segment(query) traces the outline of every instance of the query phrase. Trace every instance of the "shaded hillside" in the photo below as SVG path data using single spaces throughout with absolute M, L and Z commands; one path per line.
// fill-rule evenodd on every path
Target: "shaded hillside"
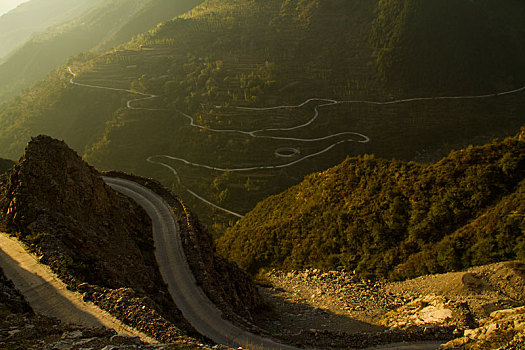
M 485 145 L 452 152 L 449 156 L 434 164 L 428 165 L 378 159 L 372 156 L 349 158 L 341 164 L 324 172 L 310 175 L 300 184 L 278 195 L 265 200 L 224 235 L 218 242 L 219 251 L 251 272 L 264 268 L 290 269 L 312 267 L 327 269 L 341 266 L 365 276 L 405 278 L 427 273 L 435 273 L 454 270 L 478 264 L 525 257 L 523 238 L 525 228 L 524 213 L 523 179 L 525 175 L 525 142 L 515 137 Z
M 115 46 L 127 42 L 134 36 L 156 26 L 159 22 L 170 19 L 186 11 L 198 3 L 198 0 L 172 1 L 168 5 L 166 1 L 156 0 L 141 1 L 137 0 L 114 0 L 98 2 L 80 16 L 71 16 L 59 26 L 52 27 L 32 38 L 5 59 L 0 66 L 0 102 L 6 100 L 16 94 L 22 89 L 31 85 L 65 62 L 68 57 L 72 56 L 101 47 Z
M 435 1 L 421 0 L 404 0 L 400 1 L 379 1 L 376 19 L 373 24 L 371 38 L 372 45 L 377 48 L 377 63 L 380 76 L 388 85 L 407 91 L 462 91 L 469 89 L 484 91 L 500 86 L 513 86 L 525 84 L 525 70 L 522 63 L 525 59 L 525 44 L 522 39 L 525 35 L 525 4 L 518 0 L 484 0 L 480 1 L 458 0 Z
M 15 163 L 13 161 L 4 159 L 0 159 L 0 173 L 3 173 L 10 169 Z

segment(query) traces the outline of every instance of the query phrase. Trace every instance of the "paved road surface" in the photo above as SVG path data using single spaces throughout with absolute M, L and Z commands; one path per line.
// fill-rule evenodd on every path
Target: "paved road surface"
M 140 337 L 143 341 L 155 344 L 155 340 L 123 324 L 108 313 L 100 309 L 93 304 L 84 302 L 80 294 L 67 290 L 66 286 L 51 270 L 48 266 L 39 263 L 36 257 L 26 251 L 22 243 L 4 233 L 0 233 L 0 265 L 3 269 L 5 274 L 15 285 L 36 312 L 48 316 L 57 318 L 64 322 L 90 327 L 99 327 L 103 326 L 114 329 L 118 332 Z
M 239 347 L 263 349 L 296 349 L 253 334 L 239 328 L 221 317 L 221 313 L 197 285 L 194 277 L 189 268 L 181 242 L 178 224 L 167 204 L 161 197 L 150 190 L 134 182 L 121 179 L 107 177 L 103 179 L 115 190 L 133 199 L 143 207 L 151 218 L 153 223 L 153 230 L 156 249 L 156 257 L 163 277 L 168 285 L 170 293 L 174 301 L 185 317 L 197 331 L 216 342 L 233 347 Z

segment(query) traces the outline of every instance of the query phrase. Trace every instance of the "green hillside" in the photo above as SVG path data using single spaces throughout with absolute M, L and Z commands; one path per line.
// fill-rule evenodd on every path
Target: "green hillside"
M 150 30 L 159 23 L 170 20 L 180 14 L 184 13 L 203 1 L 204 0 L 150 0 L 143 3 L 138 11 L 134 15 L 127 19 L 125 23 L 114 33 L 105 39 L 99 46 L 106 49 L 114 47 L 127 42 L 134 36 Z
M 172 1 L 162 0 L 112 0 L 110 1 L 100 1 L 89 10 L 78 17 L 71 18 L 63 24 L 49 28 L 45 32 L 35 36 L 6 58 L 0 66 L 0 103 L 18 93 L 23 88 L 29 86 L 46 75 L 57 67 L 65 63 L 66 59 L 70 56 L 101 47 L 108 47 L 117 45 L 127 42 L 135 35 L 154 27 L 160 22 L 170 19 L 186 11 L 201 1 L 197 0 Z
M 219 234 L 263 199 L 300 182 L 306 174 L 326 169 L 340 163 L 349 155 L 373 153 L 379 157 L 427 162 L 439 159 L 451 150 L 509 135 L 523 125 L 524 93 L 521 84 L 510 85 L 494 74 L 482 90 L 461 85 L 445 89 L 438 86 L 400 90 L 382 79 L 377 64 L 377 51 L 373 44 L 374 27 L 381 18 L 379 2 L 354 0 L 286 0 L 207 0 L 189 12 L 159 25 L 117 49 L 99 55 L 83 54 L 70 59 L 68 64 L 76 75 L 72 86 L 67 67 L 61 67 L 32 88 L 0 107 L 0 156 L 15 158 L 21 154 L 29 136 L 44 133 L 64 140 L 101 170 L 118 169 L 158 179 L 181 195 L 215 233 Z M 502 9 L 512 10 L 513 0 L 504 0 L 501 4 Z M 133 23 L 139 23 L 142 17 L 139 10 Z M 431 69 L 436 74 L 449 74 L 439 70 Z M 143 13 L 154 13 L 146 6 Z
M 470 266 L 525 257 L 525 180 L 525 127 L 521 139 L 517 137 L 452 152 L 448 157 L 429 165 L 376 158 L 372 156 L 349 158 L 335 168 L 308 176 L 302 183 L 261 202 L 218 241 L 218 251 L 255 274 L 260 268 L 296 269 L 311 267 L 333 269 L 342 266 L 365 277 L 408 278 L 423 274 L 459 270 Z

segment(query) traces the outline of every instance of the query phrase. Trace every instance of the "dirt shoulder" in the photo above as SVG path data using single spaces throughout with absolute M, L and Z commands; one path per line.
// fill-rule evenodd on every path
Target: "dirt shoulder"
M 87 327 L 105 327 L 116 330 L 117 332 L 140 337 L 144 342 L 153 343 L 157 341 L 130 327 L 126 326 L 106 312 L 93 305 L 82 300 L 82 295 L 68 290 L 66 284 L 59 280 L 49 267 L 39 263 L 35 256 L 31 255 L 19 241 L 4 234 L 0 234 L 0 261 L 6 275 L 15 285 L 29 302 L 34 310 L 43 315 L 57 318 L 66 323 L 75 324 Z

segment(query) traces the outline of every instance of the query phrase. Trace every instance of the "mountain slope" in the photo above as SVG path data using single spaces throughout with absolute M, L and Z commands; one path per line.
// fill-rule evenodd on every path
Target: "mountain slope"
M 144 4 L 138 12 L 132 16 L 114 33 L 105 39 L 99 46 L 106 49 L 114 47 L 127 42 L 134 36 L 150 30 L 159 23 L 170 20 L 178 15 L 186 12 L 200 3 L 203 0 L 179 0 L 175 1 L 165 0 L 150 0 Z
M 70 85 L 71 74 L 63 67 L 0 108 L 0 148 L 4 157 L 14 158 L 20 155 L 30 135 L 44 133 L 63 139 L 100 169 L 118 169 L 158 179 L 181 194 L 214 232 L 221 232 L 234 220 L 250 210 L 261 200 L 299 182 L 307 174 L 339 164 L 349 155 L 372 153 L 380 157 L 407 160 L 436 161 L 456 148 L 485 143 L 496 137 L 505 137 L 523 125 L 524 90 L 499 79 L 489 79 L 483 90 L 458 84 L 452 93 L 437 86 L 399 91 L 380 81 L 374 48 L 370 39 L 375 21 L 379 20 L 376 8 L 381 3 L 372 1 L 298 1 L 208 0 L 187 13 L 164 23 L 116 50 L 99 56 L 81 55 L 69 60 L 76 85 Z M 443 66 L 444 77 L 450 71 Z M 505 0 L 501 8 L 509 9 Z M 433 98 L 445 95 L 451 98 Z
M 263 268 L 277 268 L 292 269 L 312 266 L 327 269 L 343 266 L 364 276 L 406 278 L 422 274 L 449 271 L 479 264 L 523 257 L 525 253 L 522 240 L 525 228 L 523 208 L 523 179 L 525 175 L 525 142 L 515 137 L 454 152 L 435 164 L 427 165 L 383 160 L 368 156 L 349 159 L 332 169 L 308 176 L 302 183 L 278 195 L 262 201 L 219 240 L 218 248 L 221 253 L 254 273 Z
M 31 0 L 23 4 L 6 14 L 0 17 L 0 58 L 2 58 L 29 39 L 32 34 L 40 32 L 52 26 L 56 26 L 73 18 L 81 14 L 98 3 L 98 1 L 78 0 Z
M 121 44 L 129 40 L 135 35 L 152 28 L 160 21 L 169 19 L 186 11 L 199 2 L 198 0 L 191 0 L 172 2 L 156 0 L 141 1 L 135 0 L 114 0 L 95 3 L 92 8 L 77 18 L 72 17 L 60 26 L 49 28 L 46 33 L 38 34 L 5 59 L 0 66 L 0 101 L 4 101 L 18 92 L 23 88 L 29 86 L 66 61 L 68 57 L 100 47 L 107 47 Z
M 525 77 L 525 70 L 522 63 L 525 58 L 525 43 L 519 39 L 525 37 L 525 3 L 514 0 L 501 1 L 493 0 L 474 1 L 464 0 L 449 0 L 436 2 L 416 0 L 404 0 L 402 1 L 380 1 L 378 5 L 378 15 L 372 27 L 371 42 L 378 50 L 377 63 L 381 78 L 394 88 L 406 90 L 461 91 L 466 88 L 484 90 L 498 84 L 508 85 L 523 84 Z

